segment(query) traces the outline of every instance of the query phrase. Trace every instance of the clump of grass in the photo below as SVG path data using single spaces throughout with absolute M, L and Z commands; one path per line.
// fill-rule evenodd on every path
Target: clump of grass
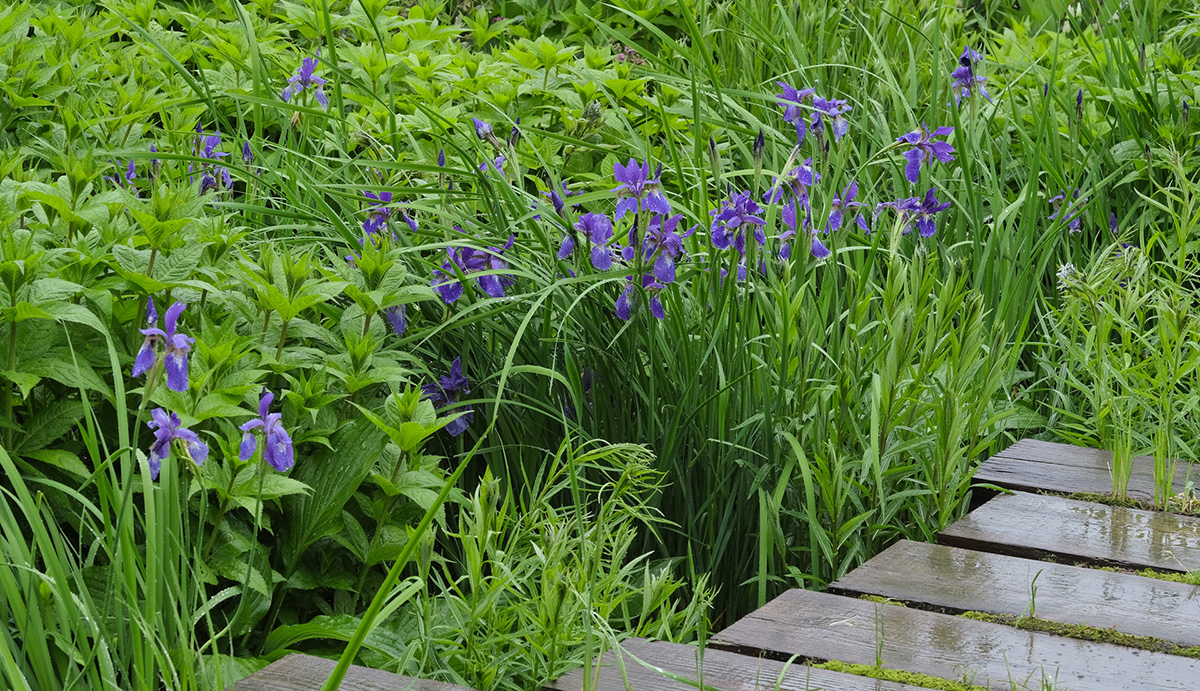
M 942 678 L 924 674 L 900 670 L 886 669 L 872 665 L 854 664 L 834 660 L 812 665 L 815 668 L 831 670 L 870 678 L 906 684 L 922 688 L 933 689 L 940 691 L 987 691 L 987 687 Z
M 960 614 L 963 618 L 1008 625 L 1022 630 L 1049 633 L 1079 640 L 1108 643 L 1144 650 L 1192 658 L 1200 658 L 1200 646 L 1184 646 L 1154 637 L 1130 634 L 1108 629 L 1079 624 L 1065 624 L 1035 617 L 1023 617 L 1013 615 L 971 611 Z

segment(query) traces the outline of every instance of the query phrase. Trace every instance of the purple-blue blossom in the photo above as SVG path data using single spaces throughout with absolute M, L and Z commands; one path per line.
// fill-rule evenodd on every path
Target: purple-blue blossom
M 812 100 L 816 90 L 812 88 L 797 89 L 782 81 L 777 81 L 777 85 L 783 90 L 777 96 L 777 103 L 784 108 L 784 121 L 794 123 L 802 120 L 801 106 L 805 100 Z
M 384 312 L 385 318 L 394 331 L 398 336 L 402 336 L 406 330 L 407 325 L 406 312 L 406 305 L 400 305 L 388 308 Z
M 625 214 L 631 211 L 636 214 L 644 210 L 660 214 L 670 214 L 671 206 L 659 189 L 662 168 L 661 163 L 652 178 L 650 174 L 650 165 L 648 161 L 640 166 L 632 157 L 624 167 L 618 163 L 614 164 L 614 176 L 619 185 L 612 190 L 620 197 L 615 210 L 614 219 L 619 221 Z
M 132 192 L 134 196 L 138 196 L 138 190 L 133 184 L 136 177 L 136 164 L 135 160 L 131 158 L 124 173 L 116 176 L 104 176 L 104 179 L 117 187 L 126 188 Z
M 992 100 L 986 89 L 986 81 L 983 76 L 976 74 L 975 65 L 982 60 L 981 54 L 973 50 L 969 46 L 965 46 L 959 60 L 959 66 L 950 74 L 953 81 L 951 88 L 954 93 L 956 105 L 960 105 L 962 98 L 970 96 L 977 91 L 990 101 Z
M 953 127 L 941 126 L 931 132 L 923 122 L 921 128 L 912 132 L 904 134 L 897 139 L 897 143 L 906 144 L 911 147 L 901 154 L 908 162 L 905 168 L 905 177 L 911 184 L 917 184 L 922 163 L 932 163 L 935 158 L 944 163 L 954 160 L 954 147 L 946 141 L 934 141 L 934 137 L 947 136 L 953 133 Z
M 264 437 L 263 459 L 278 472 L 286 472 L 294 465 L 294 449 L 292 440 L 281 424 L 282 414 L 268 412 L 275 395 L 264 388 L 261 395 L 258 408 L 259 417 L 243 424 L 239 428 L 243 433 L 239 457 L 244 462 L 249 460 L 257 450 L 258 438 L 254 431 L 261 429 Z
M 591 246 L 591 252 L 590 261 L 597 270 L 604 271 L 611 269 L 613 264 L 612 249 L 608 244 L 614 236 L 612 223 L 606 215 L 590 212 L 582 215 L 573 227 L 581 235 L 586 237 Z M 569 234 L 565 236 L 557 255 L 558 259 L 564 259 L 572 253 L 576 247 L 576 238 Z
M 847 100 L 839 99 L 826 99 L 819 97 L 815 97 L 813 102 L 814 108 L 812 123 L 813 132 L 823 132 L 827 120 L 834 135 L 835 142 L 847 133 L 849 128 L 849 122 L 843 116 L 852 109 Z
M 197 466 L 203 464 L 209 453 L 209 447 L 200 440 L 196 433 L 181 426 L 181 419 L 174 413 L 169 413 L 161 407 L 151 411 L 151 420 L 146 424 L 154 433 L 155 439 L 151 446 L 148 456 L 148 463 L 152 479 L 157 479 L 161 468 L 162 461 L 169 457 L 173 440 L 178 440 L 184 442 L 186 453 Z
M 503 258 L 503 253 L 512 247 L 515 241 L 515 235 L 511 235 L 503 248 L 489 247 L 486 251 L 470 247 L 447 247 L 448 260 L 443 263 L 440 270 L 434 270 L 433 274 L 432 285 L 439 293 L 446 304 L 453 304 L 464 292 L 463 284 L 458 280 L 455 269 L 468 279 L 474 274 L 490 271 L 503 271 L 508 269 L 508 264 Z M 479 288 L 490 297 L 496 298 L 505 297 L 504 286 L 516 282 L 512 274 L 491 273 L 474 276 Z
M 642 280 L 642 287 L 650 296 L 650 312 L 656 319 L 663 320 L 665 315 L 660 293 L 666 286 L 658 282 L 652 275 L 643 275 Z M 626 278 L 626 286 L 617 299 L 615 305 L 616 316 L 626 322 L 631 318 L 636 288 L 632 276 Z
M 317 56 L 304 58 L 301 64 L 293 75 L 288 78 L 288 85 L 281 94 L 282 101 L 289 102 L 294 97 L 311 88 L 317 101 L 324 109 L 328 109 L 329 101 L 323 90 L 326 80 L 320 77 L 315 76 L 314 72 L 319 63 L 319 53 Z
M 392 193 L 387 191 L 376 193 L 369 191 L 363 191 L 364 196 L 375 202 L 367 210 L 367 217 L 363 224 L 363 230 L 369 235 L 375 234 L 386 228 L 393 210 L 389 205 L 392 203 Z
M 1089 198 L 1079 199 L 1079 191 L 1076 187 L 1068 200 L 1066 189 L 1048 201 L 1054 209 L 1054 213 L 1047 217 L 1047 220 L 1055 220 L 1061 216 L 1067 225 L 1069 233 L 1074 234 L 1080 232 L 1081 218 L 1082 209 L 1080 207 L 1088 202 Z
M 177 321 L 179 316 L 187 306 L 181 302 L 174 302 L 165 315 L 165 331 L 157 328 L 158 315 L 152 299 L 148 301 L 147 316 L 147 328 L 138 330 L 146 337 L 136 357 L 132 375 L 136 377 L 151 370 L 157 363 L 157 344 L 162 343 L 164 347 L 164 364 L 167 375 L 167 385 L 169 389 L 179 392 L 186 391 L 188 387 L 188 366 L 187 357 L 194 339 L 177 331 Z
M 754 236 L 760 246 L 765 244 L 765 235 L 762 229 L 766 221 L 759 215 L 764 211 L 751 197 L 751 192 L 747 190 L 733 195 L 723 203 L 722 208 L 709 211 L 713 219 L 710 229 L 710 237 L 714 246 L 723 250 L 732 246 L 743 257 L 745 253 L 745 226 L 752 227 Z
M 473 419 L 473 412 L 470 406 L 457 406 L 461 398 L 470 393 L 470 382 L 462 373 L 461 357 L 457 357 L 453 362 L 447 376 L 440 377 L 436 383 L 423 384 L 421 388 L 424 395 L 443 415 L 462 413 L 444 427 L 451 436 L 457 437 L 465 431 Z
M 780 202 L 784 197 L 784 188 L 790 189 L 797 196 L 807 200 L 808 196 L 808 189 L 821 179 L 821 175 L 813 168 L 811 157 L 808 158 L 782 178 L 773 178 L 772 185 L 762 196 L 764 202 L 771 204 Z
M 679 214 L 667 217 L 658 214 L 649 223 L 643 245 L 643 255 L 647 260 L 654 259 L 653 272 L 658 282 L 665 285 L 674 282 L 675 278 L 677 258 L 684 253 L 683 239 L 695 232 L 695 226 L 682 236 L 675 230 L 683 215 Z
M 856 201 L 858 193 L 858 184 L 856 180 L 850 182 L 840 195 L 833 198 L 831 205 L 831 209 L 826 226 L 826 232 L 836 232 L 841 228 L 844 213 L 854 208 L 863 207 L 862 203 Z M 869 232 L 864 216 L 858 212 L 856 220 L 857 225 L 864 231 Z
M 897 212 L 904 227 L 902 234 L 907 235 L 915 227 L 922 238 L 929 238 L 936 232 L 935 214 L 944 210 L 950 206 L 950 202 L 941 203 L 936 199 L 934 188 L 930 188 L 923 199 L 916 197 L 905 198 L 892 202 L 882 202 L 876 208 L 876 216 L 885 208 L 891 208 Z

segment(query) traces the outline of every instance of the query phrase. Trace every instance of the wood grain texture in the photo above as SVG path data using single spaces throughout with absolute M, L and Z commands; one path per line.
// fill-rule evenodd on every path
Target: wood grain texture
M 318 691 L 336 666 L 335 661 L 301 654 L 292 654 L 280 659 L 230 687 L 234 691 Z M 471 691 L 465 687 L 425 680 L 418 680 L 396 674 L 352 665 L 339 688 L 344 691 Z
M 1110 468 L 1112 454 L 1108 451 L 1064 444 L 1025 439 L 1020 441 L 991 457 L 981 465 L 975 476 L 975 481 L 1023 491 L 1046 491 L 1070 493 L 1084 492 L 1100 494 L 1111 493 L 1112 486 Z M 1128 486 L 1129 496 L 1148 500 L 1154 498 L 1153 460 L 1146 456 L 1133 458 L 1133 468 Z M 1175 487 L 1180 491 L 1188 479 L 1199 475 L 1188 462 L 1180 462 L 1175 469 Z
M 1136 689 L 1170 691 L 1195 688 L 1200 680 L 1200 660 L 1024 631 L 1007 626 L 893 605 L 878 604 L 854 598 L 792 589 L 713 637 L 712 645 L 736 652 L 765 652 L 775 657 L 797 655 L 812 659 L 834 659 L 857 664 L 875 664 L 878 640 L 885 668 L 906 670 L 949 679 L 971 678 L 975 684 L 1008 691 L 1012 681 L 1037 690 L 1043 676 L 1056 681 L 1056 690 L 1091 691 Z
M 1035 559 L 1050 556 L 1117 566 L 1184 572 L 1200 568 L 1200 518 L 1162 512 L 1139 510 L 1049 496 L 1017 492 L 995 497 L 940 533 L 938 539 L 942 544 Z
M 698 647 L 641 639 L 632 639 L 624 643 L 620 656 L 624 671 L 618 663 L 618 652 L 609 652 L 603 656 L 594 691 L 695 691 L 698 687 L 694 682 L 702 682 L 706 688 L 722 691 L 766 691 L 778 688 L 782 691 L 799 691 L 820 689 L 824 691 L 917 691 L 920 687 L 812 668 L 798 662 L 790 664 L 766 658 L 748 656 L 711 648 L 705 651 L 701 666 Z M 552 691 L 583 691 L 583 669 L 578 669 L 545 688 Z M 694 683 L 673 679 L 658 670 L 686 678 Z M 657 668 L 649 669 L 638 660 Z
M 1031 597 L 1031 584 L 1036 582 L 1035 615 L 1040 618 L 1066 624 L 1080 624 L 1142 636 L 1150 636 L 1182 645 L 1200 645 L 1200 587 L 1117 572 L 1102 571 L 919 542 L 900 541 L 831 585 L 829 590 L 853 596 L 870 594 L 958 613 L 971 610 L 1018 616 L 1027 615 Z

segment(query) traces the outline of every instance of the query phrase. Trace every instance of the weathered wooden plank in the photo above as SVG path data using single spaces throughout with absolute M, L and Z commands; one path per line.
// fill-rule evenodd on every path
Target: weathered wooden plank
M 308 655 L 292 654 L 280 659 L 230 687 L 234 691 L 318 691 L 337 664 L 333 661 Z M 433 681 L 413 679 L 409 677 L 358 666 L 352 666 L 339 688 L 344 691 L 471 691 L 464 687 Z
M 1029 614 L 1032 584 L 1036 584 L 1035 615 L 1040 618 L 1067 624 L 1079 624 L 1142 636 L 1148 636 L 1187 646 L 1200 644 L 1200 587 L 1117 572 L 1102 571 L 919 542 L 900 541 L 831 585 L 829 590 L 854 596 L 869 594 L 954 612 L 973 611 L 1020 616 Z
M 919 687 L 808 667 L 801 662 L 787 663 L 767 658 L 748 656 L 711 648 L 704 652 L 702 665 L 699 647 L 638 639 L 631 639 L 622 645 L 623 651 L 606 653 L 590 688 L 596 691 L 696 691 L 696 682 L 702 682 L 706 688 L 722 691 L 782 690 L 795 691 L 820 689 L 824 691 L 917 691 Z M 583 691 L 583 671 L 581 667 L 546 687 L 547 691 Z M 681 677 L 692 682 L 673 679 L 662 671 Z M 651 669 L 641 664 L 639 660 L 658 669 Z
M 736 652 L 765 652 L 775 657 L 797 655 L 812 659 L 834 659 L 857 664 L 874 664 L 878 653 L 885 667 L 952 679 L 970 678 L 975 684 L 1008 691 L 1012 681 L 1037 689 L 1043 677 L 1056 681 L 1056 688 L 1077 691 L 1144 689 L 1178 690 L 1194 688 L 1200 676 L 1200 660 L 1019 630 L 1005 625 L 811 591 L 791 590 L 716 635 L 711 644 Z
M 1050 496 L 1017 492 L 995 497 L 940 533 L 939 542 L 946 545 L 1036 559 L 1055 556 L 1101 564 L 1182 572 L 1200 568 L 1200 518 L 1170 513 L 1140 510 Z
M 986 460 L 980 467 L 975 476 L 976 481 L 1022 491 L 1046 491 L 1070 493 L 1082 492 L 1102 494 L 1111 492 L 1112 487 L 1110 465 L 1112 455 L 1109 451 L 1027 439 L 1020 441 Z M 1134 457 L 1128 489 L 1130 496 L 1141 499 L 1152 499 L 1154 491 L 1152 458 L 1145 456 Z M 1181 491 L 1188 479 L 1197 475 L 1190 463 L 1182 462 L 1176 465 L 1174 486 Z

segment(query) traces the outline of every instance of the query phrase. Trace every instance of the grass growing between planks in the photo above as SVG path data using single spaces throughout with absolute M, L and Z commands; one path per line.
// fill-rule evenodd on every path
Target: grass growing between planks
M 1009 625 L 1022 630 L 1047 633 L 1074 639 L 1095 642 L 1109 643 L 1137 649 L 1163 653 L 1192 658 L 1200 658 L 1200 646 L 1184 646 L 1153 637 L 1128 634 L 1113 630 L 1078 624 L 1064 624 L 1039 618 L 971 611 L 963 613 L 959 616 L 975 620 Z

